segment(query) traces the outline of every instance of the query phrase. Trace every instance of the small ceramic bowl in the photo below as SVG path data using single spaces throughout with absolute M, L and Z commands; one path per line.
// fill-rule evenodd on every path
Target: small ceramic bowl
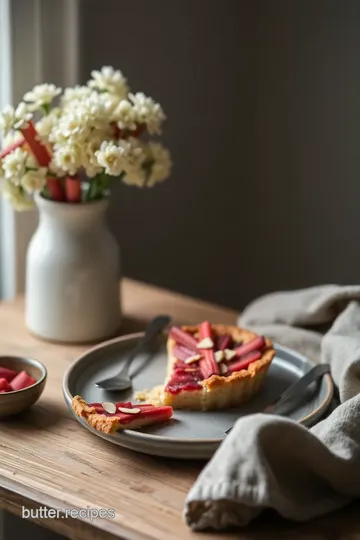
M 35 384 L 29 387 L 20 390 L 4 393 L 0 393 L 0 419 L 4 419 L 10 416 L 18 414 L 26 410 L 34 404 L 41 395 L 45 386 L 47 375 L 47 371 L 44 365 L 37 360 L 29 358 L 10 356 L 0 356 L 0 366 L 19 372 L 24 370 L 32 377 L 36 380 Z

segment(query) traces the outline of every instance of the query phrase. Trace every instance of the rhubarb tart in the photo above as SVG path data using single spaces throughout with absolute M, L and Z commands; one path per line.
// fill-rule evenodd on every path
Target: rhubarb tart
M 275 353 L 271 340 L 247 330 L 233 326 L 212 324 L 206 321 L 197 326 L 172 327 L 167 341 L 168 363 L 168 371 L 165 383 L 160 393 L 160 400 L 163 405 L 170 405 L 176 409 L 209 410 L 230 408 L 238 405 L 250 399 L 260 390 L 261 386 Z
M 112 434 L 118 430 L 123 429 L 136 429 L 153 424 L 161 423 L 167 421 L 173 415 L 173 410 L 171 406 L 156 406 L 149 404 L 134 405 L 130 402 L 110 403 L 112 402 L 94 403 L 88 403 L 79 396 L 75 396 L 72 400 L 72 408 L 77 416 L 82 418 L 93 428 L 107 434 Z

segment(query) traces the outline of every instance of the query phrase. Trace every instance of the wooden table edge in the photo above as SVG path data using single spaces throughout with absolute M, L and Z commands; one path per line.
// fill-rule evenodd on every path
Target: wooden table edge
M 105 519 L 97 518 L 92 521 L 81 517 L 74 518 L 65 516 L 62 518 L 42 518 L 28 519 L 31 521 L 61 534 L 65 534 L 64 529 L 68 533 L 77 530 L 87 534 L 86 538 L 93 539 L 98 537 L 105 540 L 113 540 L 117 539 L 130 540 L 153 540 L 151 536 L 139 535 L 133 529 L 125 527 L 118 522 L 113 527 L 110 519 Z M 0 477 L 0 508 L 21 517 L 23 508 L 32 509 L 42 508 L 53 509 L 59 511 L 66 509 L 73 509 L 80 510 L 80 508 L 69 504 L 49 495 L 44 496 L 39 492 L 30 488 L 25 487 L 17 482 L 4 477 Z M 100 527 L 96 525 L 97 519 L 101 520 L 102 526 Z M 65 526 L 56 526 L 59 522 Z M 98 535 L 94 536 L 94 528 Z M 119 536 L 119 529 L 123 536 Z M 78 536 L 80 539 L 84 536 Z

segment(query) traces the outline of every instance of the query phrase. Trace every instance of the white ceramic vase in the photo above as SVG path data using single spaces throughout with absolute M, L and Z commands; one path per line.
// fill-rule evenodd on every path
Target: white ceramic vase
M 26 282 L 26 325 L 31 332 L 42 338 L 53 341 L 72 343 L 78 343 L 102 340 L 115 334 L 121 323 L 121 313 L 119 291 L 120 269 L 120 254 L 118 245 L 106 222 L 107 199 L 83 204 L 69 204 L 50 201 L 38 195 L 36 201 L 39 211 L 39 224 L 29 244 L 27 255 Z

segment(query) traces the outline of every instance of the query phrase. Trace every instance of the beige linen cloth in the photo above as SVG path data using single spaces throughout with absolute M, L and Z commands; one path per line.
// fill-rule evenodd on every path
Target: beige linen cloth
M 278 343 L 292 348 L 315 360 L 330 363 L 333 378 L 339 390 L 340 404 L 328 417 L 309 430 L 285 417 L 262 414 L 254 414 L 240 419 L 201 473 L 187 496 L 183 517 L 193 530 L 222 529 L 231 526 L 244 526 L 260 514 L 263 509 L 272 508 L 286 518 L 302 521 L 327 513 L 347 504 L 353 498 L 360 496 L 360 286 L 325 285 L 300 291 L 274 293 L 254 301 L 239 318 L 239 324 L 268 336 Z M 317 330 L 325 325 L 327 329 L 324 335 Z

